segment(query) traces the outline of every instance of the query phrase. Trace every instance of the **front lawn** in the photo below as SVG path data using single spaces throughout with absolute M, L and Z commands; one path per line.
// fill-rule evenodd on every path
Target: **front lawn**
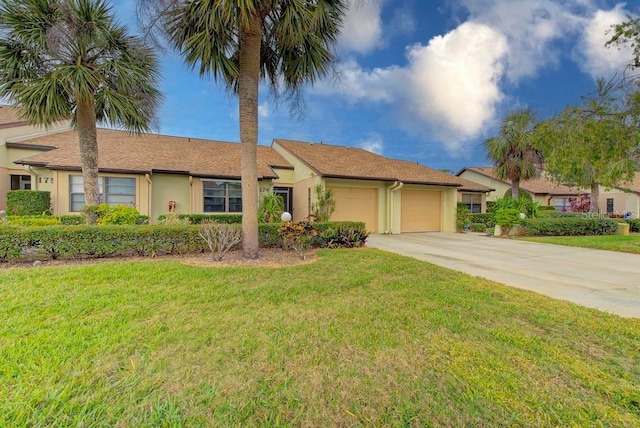
M 475 278 L 412 259 L 370 249 L 321 251 L 319 261 L 289 268 L 207 267 L 188 266 L 177 261 L 152 261 L 1 270 L 0 280 L 0 426 L 382 426 L 640 426 L 640 319 L 627 319 Z
M 640 233 L 634 233 L 628 236 L 613 235 L 595 236 L 569 236 L 547 237 L 529 237 L 521 239 L 533 242 L 546 243 L 570 246 L 591 248 L 605 250 L 615 251 L 640 254 Z

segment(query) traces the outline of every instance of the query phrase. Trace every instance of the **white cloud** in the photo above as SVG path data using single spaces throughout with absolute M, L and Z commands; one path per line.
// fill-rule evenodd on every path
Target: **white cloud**
M 267 118 L 270 116 L 271 112 L 267 103 L 263 103 L 258 105 L 258 114 L 259 118 Z
M 486 134 L 495 126 L 497 111 L 509 97 L 504 92 L 524 79 L 534 78 L 543 70 L 556 67 L 569 45 L 577 43 L 582 68 L 593 76 L 619 70 L 623 60 L 631 58 L 630 54 L 603 47 L 608 37 L 603 33 L 627 13 L 621 4 L 608 11 L 598 9 L 596 0 L 455 0 L 458 11 L 462 10 L 467 20 L 444 35 L 434 37 L 427 43 L 407 47 L 407 65 L 364 69 L 352 56 L 339 65 L 340 84 L 332 85 L 325 80 L 312 91 L 326 96 L 341 92 L 350 103 L 366 102 L 389 104 L 389 118 L 398 122 L 413 133 L 428 133 L 453 153 L 466 143 Z M 382 44 L 380 16 L 383 0 L 361 0 L 362 9 L 351 9 L 348 29 L 355 32 L 354 22 L 369 23 L 354 33 L 352 51 L 365 52 Z M 392 25 L 386 30 L 393 31 Z
M 451 150 L 457 148 L 459 139 L 465 140 L 474 137 L 495 118 L 495 106 L 503 96 L 498 84 L 504 71 L 504 59 L 508 49 L 505 37 L 489 26 L 467 22 L 445 35 L 433 38 L 427 46 L 415 45 L 408 50 L 410 65 L 407 71 L 408 84 L 405 96 L 412 110 L 423 120 L 431 124 L 430 128 L 439 134 Z
M 615 8 L 609 11 L 598 10 L 587 23 L 581 36 L 579 45 L 577 51 L 576 59 L 581 69 L 595 78 L 600 77 L 609 78 L 616 74 L 622 74 L 626 65 L 631 61 L 632 55 L 632 49 L 628 46 L 623 46 L 619 48 L 614 46 L 610 48 L 605 47 L 605 43 L 611 38 L 611 34 L 607 34 L 612 25 L 625 21 L 629 12 L 624 10 L 622 4 L 618 4 Z
M 378 154 L 382 154 L 383 152 L 384 144 L 382 138 L 378 136 L 363 140 L 355 144 L 359 147 L 365 150 Z
M 382 5 L 384 0 L 350 0 L 347 12 L 338 44 L 340 50 L 347 52 L 356 52 L 362 54 L 368 53 L 382 44 L 383 27 L 381 16 Z

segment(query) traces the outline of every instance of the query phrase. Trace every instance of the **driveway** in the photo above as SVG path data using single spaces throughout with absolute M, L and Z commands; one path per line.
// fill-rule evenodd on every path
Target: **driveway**
M 397 235 L 372 234 L 368 239 L 367 246 L 407 256 L 512 286 L 536 292 L 553 298 L 566 300 L 626 317 L 640 318 L 640 255 L 607 251 L 495 238 L 477 234 L 439 233 L 409 233 Z

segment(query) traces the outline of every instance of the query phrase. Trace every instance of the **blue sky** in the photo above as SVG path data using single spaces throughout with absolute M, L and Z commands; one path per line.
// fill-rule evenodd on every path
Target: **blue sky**
M 483 140 L 495 134 L 500 118 L 515 108 L 530 107 L 542 118 L 555 114 L 595 88 L 595 78 L 620 74 L 632 55 L 629 50 L 605 49 L 609 25 L 640 14 L 640 0 L 623 3 L 604 0 L 362 0 L 350 9 L 336 50 L 340 61 L 337 65 L 338 77 L 324 80 L 305 90 L 306 108 L 302 119 L 290 117 L 288 106 L 269 99 L 267 90 L 261 91 L 259 144 L 270 145 L 273 137 L 360 147 L 394 158 L 412 160 L 431 167 L 456 171 L 462 167 L 488 165 L 481 146 Z M 237 101 L 211 78 L 201 78 L 186 67 L 175 52 L 165 52 L 162 58 L 164 104 L 159 113 L 159 133 L 227 141 L 239 141 Z M 135 0 L 111 0 L 118 17 L 135 31 Z

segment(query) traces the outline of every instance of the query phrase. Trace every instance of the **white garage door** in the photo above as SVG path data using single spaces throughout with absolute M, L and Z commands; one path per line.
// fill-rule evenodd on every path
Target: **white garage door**
M 378 209 L 377 194 L 377 189 L 367 188 L 359 188 L 333 187 L 334 198 L 336 201 L 336 209 L 331 218 L 332 221 L 359 221 L 364 222 L 368 231 L 377 232 L 377 213 Z
M 428 232 L 441 230 L 441 192 L 424 190 L 403 189 L 401 192 L 401 232 Z

